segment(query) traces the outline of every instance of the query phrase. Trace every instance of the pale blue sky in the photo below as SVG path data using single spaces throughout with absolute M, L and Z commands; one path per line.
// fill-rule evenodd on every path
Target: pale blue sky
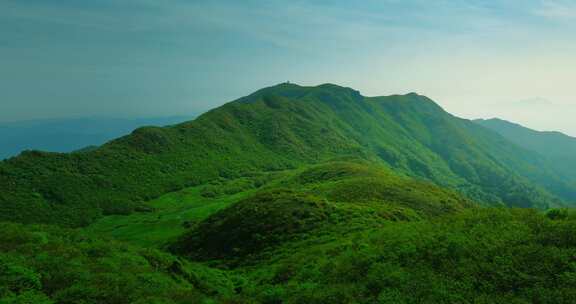
M 356 88 L 366 95 L 383 95 L 415 91 L 430 96 L 451 112 L 469 118 L 499 116 L 539 129 L 557 129 L 576 136 L 576 124 L 571 121 L 576 109 L 573 80 L 576 76 L 576 2 L 555 0 L 475 1 L 374 0 L 360 1 L 188 0 L 161 1 L 153 0 L 50 0 L 0 0 L 0 121 L 40 118 L 90 116 L 157 116 L 191 113 L 214 107 L 263 87 L 288 80 L 300 84 L 311 85 L 329 82 Z M 548 104 L 527 102 L 536 98 Z

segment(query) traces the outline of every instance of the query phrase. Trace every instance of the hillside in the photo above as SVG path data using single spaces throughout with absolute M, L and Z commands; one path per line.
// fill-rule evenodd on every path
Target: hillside
M 146 204 L 155 210 L 123 216 L 107 216 L 85 229 L 69 229 L 51 226 L 0 223 L 0 303 L 119 303 L 239 303 L 468 303 L 470 299 L 480 299 L 480 303 L 573 303 L 576 297 L 573 286 L 576 215 L 565 210 L 552 210 L 546 213 L 531 209 L 481 208 L 457 194 L 428 183 L 397 175 L 385 168 L 365 161 L 348 159 L 327 162 L 263 176 L 259 175 L 215 182 L 167 194 Z M 165 248 L 166 240 L 176 255 L 158 249 Z M 150 234 L 155 244 L 148 243 Z
M 540 155 L 521 148 L 495 133 L 470 121 L 452 116 L 426 97 L 414 94 L 379 97 L 365 97 L 355 90 L 328 84 L 315 87 L 283 84 L 264 89 L 208 112 L 192 121 L 169 127 L 148 127 L 137 129 L 130 135 L 114 140 L 94 150 L 68 154 L 31 151 L 0 163 L 0 219 L 24 222 L 55 223 L 70 226 L 87 225 L 103 215 L 126 214 L 136 210 L 145 210 L 143 202 L 169 192 L 220 179 L 236 178 L 259 172 L 269 172 L 295 168 L 336 157 L 351 156 L 363 158 L 389 167 L 398 173 L 424 180 L 462 192 L 472 199 L 486 204 L 545 208 L 549 206 L 571 202 L 576 196 L 576 189 L 563 182 L 554 169 Z
M 191 117 L 180 117 L 149 118 L 133 119 L 92 118 L 36 120 L 0 123 L 0 160 L 17 155 L 24 150 L 39 150 L 55 152 L 70 152 L 90 146 L 97 146 L 115 138 L 128 134 L 135 129 L 144 125 L 154 125 L 161 126 L 179 123 L 193 118 Z
M 496 132 L 520 146 L 536 152 L 545 157 L 554 168 L 574 184 L 576 181 L 576 138 L 564 134 L 559 132 L 541 131 L 536 131 L 511 122 L 499 119 L 488 119 L 486 120 L 475 120 L 475 122 Z
M 415 221 L 460 212 L 468 208 L 474 208 L 475 204 L 453 192 L 438 187 L 430 183 L 419 182 L 407 177 L 401 177 L 386 169 L 366 162 L 356 161 L 333 161 L 296 170 L 273 182 L 262 187 L 254 194 L 210 215 L 183 236 L 173 248 L 181 254 L 202 260 L 221 259 L 245 260 L 283 243 L 324 233 L 331 234 L 345 235 L 353 231 L 378 227 L 387 221 Z

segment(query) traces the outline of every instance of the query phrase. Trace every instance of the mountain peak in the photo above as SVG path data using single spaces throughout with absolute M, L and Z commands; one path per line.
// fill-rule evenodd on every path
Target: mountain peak
M 326 83 L 315 86 L 304 86 L 289 82 L 285 82 L 279 84 L 261 89 L 247 96 L 238 99 L 239 102 L 249 103 L 257 101 L 261 99 L 276 96 L 291 99 L 299 99 L 306 98 L 307 100 L 314 99 L 332 104 L 337 103 L 344 104 L 352 102 L 363 102 L 368 100 L 377 101 L 385 101 L 391 105 L 409 105 L 415 109 L 435 112 L 439 110 L 444 111 L 436 102 L 426 96 L 414 92 L 398 95 L 367 97 L 362 95 L 359 91 L 352 88 L 330 83 Z
M 349 87 L 345 87 L 330 83 L 326 83 L 315 86 L 303 86 L 293 83 L 285 82 L 279 84 L 261 89 L 249 95 L 239 99 L 239 101 L 246 102 L 252 102 L 264 96 L 280 96 L 290 98 L 300 98 L 306 95 L 313 94 L 321 94 L 326 93 L 347 95 L 359 100 L 364 99 L 360 92 Z

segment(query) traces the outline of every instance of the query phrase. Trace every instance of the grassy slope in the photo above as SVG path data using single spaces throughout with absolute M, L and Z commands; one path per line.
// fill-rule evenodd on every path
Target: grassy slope
M 211 214 L 247 195 L 247 192 L 216 199 L 202 197 L 200 192 L 203 187 L 190 187 L 177 192 L 164 195 L 149 202 L 149 205 L 157 210 L 153 212 L 139 212 L 128 215 L 112 215 L 101 218 L 86 229 L 92 233 L 98 235 L 107 235 L 123 241 L 129 242 L 146 247 L 160 247 L 167 242 L 174 241 L 185 229 L 187 222 L 199 221 Z
M 342 213 L 352 213 L 366 210 L 379 213 L 380 219 L 400 220 L 412 218 L 417 219 L 440 215 L 472 204 L 464 200 L 455 193 L 441 189 L 429 183 L 416 181 L 410 178 L 398 176 L 383 167 L 371 165 L 363 161 L 332 161 L 326 163 L 289 170 L 271 175 L 259 175 L 248 178 L 241 178 L 188 188 L 161 196 L 146 203 L 150 210 L 126 215 L 112 215 L 103 217 L 86 228 L 94 235 L 103 235 L 140 246 L 161 248 L 183 234 L 188 228 L 197 224 L 218 211 L 240 201 L 250 200 L 257 193 L 265 193 L 279 189 L 312 195 L 316 198 L 329 201 Z M 284 214 L 279 205 L 277 211 Z M 250 213 L 249 217 L 259 217 Z M 261 222 L 255 218 L 254 222 Z
M 418 220 L 458 212 L 475 205 L 455 193 L 424 182 L 417 182 L 409 178 L 399 176 L 382 167 L 363 162 L 337 161 L 313 166 L 291 172 L 284 177 L 263 187 L 257 193 L 235 203 L 192 226 L 192 229 L 181 238 L 174 248 L 177 252 L 203 260 L 223 259 L 248 260 L 282 243 L 325 233 L 334 233 L 345 234 L 355 230 L 376 227 L 387 221 Z
M 555 174 L 540 157 L 518 147 L 496 134 L 468 121 L 452 117 L 426 97 L 413 95 L 366 98 L 353 90 L 332 85 L 305 87 L 284 84 L 262 90 L 204 114 L 194 121 L 166 128 L 144 127 L 125 137 L 113 141 L 93 151 L 69 154 L 29 152 L 0 164 L 0 219 L 24 222 L 44 222 L 72 226 L 84 226 L 105 214 L 126 214 L 140 208 L 143 202 L 173 191 L 223 178 L 236 178 L 258 172 L 293 168 L 338 156 L 353 155 L 385 163 L 397 171 L 461 191 L 475 199 L 497 204 L 543 207 L 560 202 L 551 192 L 569 196 L 575 190 L 559 181 Z
M 140 246 L 160 248 L 169 243 L 174 241 L 191 226 L 233 203 L 253 194 L 259 188 L 263 186 L 260 182 L 263 178 L 274 180 L 287 173 L 279 173 L 278 176 L 265 175 L 248 178 L 240 178 L 206 185 L 191 187 L 163 195 L 146 203 L 150 210 L 146 212 L 136 212 L 129 215 L 116 215 L 106 216 L 98 220 L 85 229 L 93 235 L 103 235 Z

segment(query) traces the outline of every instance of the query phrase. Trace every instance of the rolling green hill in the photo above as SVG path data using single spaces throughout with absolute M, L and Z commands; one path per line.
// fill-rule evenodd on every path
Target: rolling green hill
M 360 161 L 333 161 L 296 170 L 273 182 L 264 186 L 255 194 L 236 202 L 206 218 L 193 227 L 178 243 L 174 248 L 179 253 L 202 260 L 240 258 L 252 257 L 278 244 L 315 235 L 320 232 L 346 234 L 359 228 L 366 229 L 380 226 L 383 222 L 420 220 L 459 212 L 476 205 L 472 202 L 451 191 L 440 188 L 430 183 L 416 181 L 410 178 L 398 176 L 384 168 Z
M 475 120 L 476 123 L 493 130 L 520 146 L 536 152 L 545 157 L 548 161 L 557 171 L 561 173 L 564 179 L 569 180 L 572 184 L 576 184 L 576 138 L 564 134 L 559 132 L 545 132 L 533 130 L 514 123 L 499 119 L 489 119 L 487 120 Z
M 379 97 L 365 97 L 355 90 L 328 84 L 315 87 L 282 84 L 261 90 L 204 114 L 193 121 L 168 127 L 146 127 L 135 130 L 132 134 L 112 141 L 95 150 L 66 154 L 30 151 L 0 164 L 0 219 L 29 223 L 53 223 L 69 226 L 85 226 L 103 215 L 131 213 L 136 210 L 145 210 L 143 202 L 169 192 L 221 179 L 237 178 L 255 173 L 291 169 L 336 157 L 354 156 L 387 166 L 398 173 L 424 180 L 462 192 L 472 199 L 488 204 L 541 208 L 571 202 L 575 197 L 576 190 L 561 179 L 546 159 L 537 154 L 519 147 L 498 134 L 470 121 L 452 116 L 426 97 L 414 94 Z

